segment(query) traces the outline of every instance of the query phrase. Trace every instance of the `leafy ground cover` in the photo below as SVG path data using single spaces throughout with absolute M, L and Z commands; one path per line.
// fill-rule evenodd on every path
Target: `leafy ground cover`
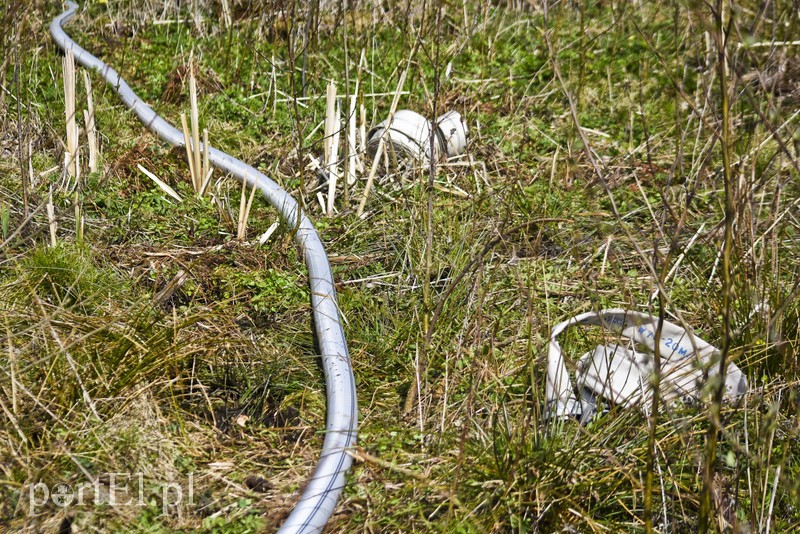
M 258 167 L 303 201 L 331 255 L 358 387 L 361 424 L 355 463 L 330 532 L 448 532 L 791 531 L 800 526 L 797 399 L 800 256 L 799 106 L 798 7 L 789 3 L 597 2 L 535 3 L 355 4 L 120 2 L 89 2 L 68 30 L 77 42 L 117 69 L 142 97 L 174 125 L 189 108 L 187 72 L 192 60 L 198 73 L 200 120 L 214 145 Z M 325 415 L 324 385 L 311 330 L 307 274 L 284 225 L 263 245 L 257 239 L 278 217 L 259 197 L 250 214 L 247 240 L 235 239 L 240 186 L 217 175 L 209 197 L 194 197 L 184 154 L 147 133 L 96 74 L 91 74 L 103 169 L 83 176 L 84 236 L 75 236 L 74 195 L 62 186 L 65 120 L 61 58 L 45 29 L 60 7 L 38 1 L 3 4 L 0 154 L 0 305 L 4 343 L 0 356 L 0 524 L 6 530 L 74 530 L 247 532 L 275 528 L 285 517 L 316 459 Z M 543 419 L 546 343 L 551 326 L 579 312 L 616 306 L 686 319 L 700 336 L 726 351 L 749 377 L 750 392 L 738 405 L 717 407 L 713 401 L 663 406 L 656 417 L 614 407 L 585 426 Z M 308 158 L 322 155 L 326 84 L 334 79 L 341 95 L 358 91 L 367 130 L 386 116 L 399 81 L 405 75 L 400 106 L 432 117 L 446 110 L 460 111 L 469 126 L 469 151 L 462 160 L 381 177 L 367 200 L 364 218 L 356 214 L 369 168 L 338 193 L 335 216 L 323 214 L 315 194 L 321 183 Z M 36 483 L 77 487 L 102 476 L 84 501 L 63 507 L 32 492 Z M 108 505 L 109 473 L 143 474 L 126 485 L 141 499 Z M 603 334 L 589 330 L 569 334 L 564 343 L 573 356 L 592 349 Z M 185 199 L 175 203 L 136 167 L 152 170 Z M 45 205 L 52 187 L 58 231 L 53 247 Z M 176 506 L 172 483 L 194 494 Z M 78 110 L 87 92 L 78 78 Z

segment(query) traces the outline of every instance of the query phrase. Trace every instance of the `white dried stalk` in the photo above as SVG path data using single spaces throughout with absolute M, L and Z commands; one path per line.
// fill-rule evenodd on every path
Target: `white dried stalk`
M 341 132 L 342 131 L 341 122 L 341 107 L 338 99 L 335 108 L 334 132 L 331 147 L 331 161 L 328 167 L 328 172 L 330 177 L 329 182 L 328 207 L 328 215 L 334 215 L 334 203 L 336 195 L 336 186 L 340 177 L 338 164 L 339 162 L 339 152 Z
M 367 154 L 366 122 L 366 107 L 363 100 L 359 106 L 359 147 L 358 154 Z M 366 61 L 365 50 L 362 49 L 360 58 L 358 64 L 358 72 L 357 77 L 360 82 L 362 73 L 363 68 L 367 66 Z M 364 173 L 364 166 L 362 158 L 360 156 L 357 160 L 358 167 L 357 169 L 359 173 Z
M 243 181 L 242 187 L 238 217 L 237 232 L 237 238 L 240 240 L 244 240 L 246 236 L 247 223 L 249 219 L 250 212 L 257 187 L 258 186 L 254 183 L 248 199 L 246 195 L 247 189 L 247 183 Z
M 50 187 L 47 204 L 47 211 L 50 233 L 50 243 L 51 247 L 57 247 L 57 224 L 55 216 L 54 207 L 52 197 L 52 184 Z
M 279 226 L 279 221 L 275 221 L 267 230 L 266 232 L 259 237 L 259 244 L 262 245 L 266 243 L 277 229 Z
M 367 154 L 366 117 L 366 105 L 362 102 L 359 107 L 359 154 Z M 358 172 L 363 173 L 365 169 L 363 161 L 360 156 L 357 161 L 358 163 Z
M 83 112 L 89 152 L 89 172 L 96 172 L 98 167 L 97 162 L 97 152 L 96 137 L 94 127 L 93 117 L 87 109 L 84 109 Z
M 71 50 L 67 50 L 63 63 L 64 90 L 65 100 L 66 134 L 66 141 L 65 164 L 68 176 L 67 189 L 71 189 L 69 186 L 71 180 L 78 181 L 78 132 L 75 114 L 75 67 L 74 56 Z
M 243 220 L 245 212 L 246 198 L 247 184 L 246 180 L 241 183 L 242 186 L 240 198 L 240 202 L 237 220 L 237 238 L 241 240 L 243 239 L 244 230 L 243 229 Z
M 325 200 L 321 192 L 317 191 L 316 197 L 318 201 L 323 212 L 325 211 L 326 207 Z
M 276 110 L 278 97 L 277 80 L 276 70 L 275 63 L 275 56 L 274 51 L 272 55 L 271 68 L 270 87 L 273 93 L 273 102 L 272 113 L 274 117 Z M 269 97 L 269 90 L 268 95 Z
M 323 209 L 328 215 L 332 215 L 335 198 L 338 175 L 337 165 L 338 163 L 339 117 L 335 83 L 331 80 L 327 86 L 326 99 L 326 113 L 324 133 L 324 144 L 325 166 L 328 177 L 328 188 L 327 207 Z
M 225 28 L 228 28 L 232 26 L 232 20 L 230 6 L 228 0 L 221 0 L 223 20 Z
M 75 57 L 71 50 L 67 50 L 64 60 L 64 107 L 67 117 L 67 150 L 65 156 L 67 160 L 67 174 L 75 179 L 74 187 L 75 193 L 72 202 L 75 209 L 75 238 L 78 243 L 83 242 L 83 210 L 81 204 L 81 198 L 80 175 L 81 171 L 79 155 L 78 123 L 75 116 Z
M 79 196 L 78 189 L 76 189 L 75 196 L 75 208 L 76 230 L 76 239 L 78 243 L 82 243 L 84 234 L 84 217 L 82 209 L 82 204 L 81 200 Z
M 193 20 L 196 30 L 198 34 L 202 35 L 202 19 L 200 15 L 199 2 L 198 0 L 192 0 L 192 14 Z
M 88 72 L 84 70 L 83 75 L 87 98 L 87 109 L 84 110 L 84 115 L 87 139 L 89 147 L 89 166 L 90 172 L 98 172 L 98 160 L 99 150 L 96 130 L 95 115 L 93 102 L 91 81 Z
M 209 184 L 210 183 L 213 172 L 213 167 L 210 167 L 198 193 L 199 196 L 204 196 L 205 192 L 206 191 Z
M 194 160 L 192 146 L 185 113 L 181 113 L 181 121 L 184 138 L 185 147 L 190 174 L 193 186 L 193 188 L 196 188 L 196 171 L 194 165 Z
M 242 240 L 246 239 L 247 223 L 248 223 L 251 210 L 257 188 L 256 184 L 254 183 L 250 193 L 246 208 L 244 217 L 243 221 L 242 236 Z
M 194 69 L 194 61 L 190 56 L 190 77 L 189 81 L 190 89 L 191 121 L 192 149 L 195 173 L 193 175 L 193 185 L 196 192 L 200 190 L 202 183 L 202 173 L 201 175 L 202 164 L 200 146 L 199 121 L 199 115 L 197 103 L 197 94 L 196 79 Z
M 153 173 L 145 168 L 141 164 L 137 164 L 137 168 L 143 173 L 156 183 L 161 189 L 171 197 L 181 203 L 182 199 L 178 193 L 165 182 L 160 179 Z
M 198 195 L 202 195 L 202 191 L 205 180 L 209 173 L 210 168 L 209 159 L 209 151 L 208 130 L 204 128 L 203 133 L 203 150 L 202 171 L 198 178 L 198 182 L 200 186 L 197 190 Z
M 349 107 L 347 117 L 347 121 L 348 139 L 347 137 L 349 159 L 347 173 L 347 184 L 350 186 L 354 185 L 357 179 L 357 172 L 359 162 L 356 135 L 357 125 L 356 113 L 359 84 L 357 79 L 355 91 L 350 97 L 349 102 Z
M 326 113 L 324 123 L 323 146 L 325 166 L 327 166 L 330 161 L 330 157 L 332 133 L 332 124 L 335 105 L 335 86 L 331 80 L 327 86 L 326 97 Z

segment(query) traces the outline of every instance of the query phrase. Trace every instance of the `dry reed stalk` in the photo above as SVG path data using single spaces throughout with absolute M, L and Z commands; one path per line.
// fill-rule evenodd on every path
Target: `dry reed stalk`
M 279 226 L 279 221 L 275 221 L 259 238 L 259 244 L 262 245 L 266 243 L 277 229 Z
M 193 188 L 195 187 L 196 180 L 195 176 L 196 172 L 194 165 L 194 161 L 192 149 L 192 145 L 185 113 L 181 113 L 181 121 L 187 159 L 189 165 L 190 175 L 192 180 Z
M 66 137 L 65 167 L 68 175 L 67 182 L 67 189 L 70 189 L 69 184 L 71 180 L 75 180 L 76 185 L 79 178 L 78 142 L 78 130 L 75 118 L 75 67 L 74 56 L 71 50 L 67 50 L 63 63 L 64 91 L 65 99 Z
M 74 200 L 75 209 L 76 231 L 76 240 L 79 244 L 83 242 L 84 228 L 84 218 L 82 210 L 82 202 L 79 193 L 78 188 L 76 188 Z
M 228 0 L 221 0 L 222 13 L 223 17 L 224 27 L 229 29 L 232 25 L 232 19 L 230 7 Z
M 213 167 L 211 167 L 208 171 L 202 184 L 199 192 L 198 193 L 199 196 L 203 196 L 208 187 L 210 183 L 213 172 Z
M 202 171 L 200 174 L 198 182 L 200 187 L 197 191 L 198 195 L 202 195 L 203 185 L 210 176 L 209 152 L 208 129 L 203 129 L 203 150 Z
M 335 108 L 334 131 L 334 136 L 332 142 L 332 159 L 329 172 L 333 173 L 334 178 L 333 182 L 337 182 L 340 177 L 340 172 L 338 167 L 339 159 L 340 138 L 342 130 L 341 115 L 341 103 L 337 98 Z M 329 214 L 332 215 L 334 210 L 333 203 L 336 193 L 335 183 L 329 183 L 329 197 L 328 201 L 329 205 Z
M 176 274 L 166 285 L 162 290 L 157 293 L 153 300 L 158 306 L 163 305 L 170 300 L 177 290 L 181 288 L 189 278 L 189 274 L 181 268 Z
M 357 210 L 357 215 L 360 217 L 363 213 L 373 182 L 376 175 L 380 160 L 385 148 L 386 138 L 390 129 L 399 101 L 408 71 L 410 63 L 410 60 L 401 75 L 392 102 L 387 120 L 387 127 L 381 137 L 372 164 L 363 195 Z
M 254 183 L 250 193 L 245 212 L 243 230 L 243 238 L 246 237 L 247 222 L 248 222 L 251 211 L 252 206 L 255 196 L 257 189 L 256 183 Z
M 270 86 L 271 91 L 272 89 L 273 99 L 272 114 L 275 115 L 276 111 L 278 97 L 277 80 L 275 62 L 275 56 L 274 51 L 272 55 L 271 65 Z M 267 95 L 269 98 L 269 90 Z
M 355 92 L 349 98 L 349 107 L 347 117 L 347 129 L 348 133 L 347 142 L 348 154 L 347 179 L 347 183 L 350 187 L 355 184 L 357 180 L 357 173 L 359 160 L 358 156 L 356 135 L 357 127 L 356 113 L 359 82 L 357 78 Z
M 55 216 L 53 200 L 52 199 L 52 186 L 51 184 L 49 191 L 47 203 L 47 213 L 49 225 L 50 235 L 50 243 L 51 247 L 57 247 L 57 224 Z
M 67 172 L 67 189 L 69 189 L 69 181 L 74 178 L 74 197 L 73 201 L 75 217 L 76 239 L 79 243 L 83 241 L 83 230 L 84 226 L 81 202 L 79 152 L 79 135 L 76 118 L 76 94 L 75 90 L 76 80 L 74 56 L 71 50 L 68 50 L 64 58 L 63 67 L 67 139 L 66 140 L 65 164 Z
M 95 115 L 93 102 L 91 81 L 88 72 L 84 70 L 83 75 L 87 98 L 87 109 L 84 110 L 84 115 L 87 139 L 89 147 L 89 168 L 90 172 L 98 172 L 98 161 L 99 151 L 97 134 L 96 130 Z
M 202 166 L 200 147 L 199 120 L 199 115 L 197 103 L 197 93 L 196 78 L 194 70 L 194 61 L 190 57 L 190 77 L 189 81 L 190 91 L 190 113 L 192 141 L 192 151 L 194 162 L 195 175 L 193 173 L 193 183 L 195 191 L 199 191 L 202 184 L 201 172 Z
M 336 97 L 336 89 L 334 81 L 330 81 L 327 88 L 326 99 L 326 115 L 324 133 L 324 142 L 325 166 L 328 177 L 328 189 L 327 208 L 325 211 L 329 216 L 333 214 L 333 208 L 335 197 L 338 178 L 338 157 L 340 124 L 339 111 L 339 106 Z
M 242 183 L 239 208 L 237 220 L 237 239 L 243 240 L 243 232 L 242 227 L 243 225 L 242 218 L 243 220 L 246 199 L 247 183 L 245 179 Z
M 157 177 L 156 175 L 145 168 L 141 164 L 137 164 L 137 168 L 143 173 L 156 183 L 159 187 L 171 197 L 181 203 L 182 199 L 178 193 L 166 183 Z
M 367 147 L 366 130 L 366 107 L 364 103 L 364 98 L 368 95 L 363 95 L 358 106 L 359 115 L 358 126 L 359 139 L 358 150 L 358 154 L 366 154 Z M 358 63 L 357 78 L 358 83 L 360 84 L 364 68 L 366 68 L 366 60 L 365 49 L 362 49 L 361 56 Z M 360 174 L 364 172 L 364 166 L 362 158 L 358 156 L 357 161 L 357 170 Z
M 200 15 L 199 2 L 198 0 L 192 0 L 191 5 L 192 13 L 192 17 L 195 28 L 198 34 L 202 35 L 202 19 Z
M 366 154 L 367 152 L 366 108 L 363 99 L 359 106 L 359 154 Z M 359 157 L 357 161 L 358 163 L 358 172 L 363 173 L 365 169 L 363 159 Z
M 254 182 L 248 199 L 247 194 L 247 183 L 245 180 L 242 184 L 242 189 L 241 193 L 237 227 L 237 239 L 241 240 L 245 240 L 246 236 L 247 224 L 249 217 L 257 186 Z

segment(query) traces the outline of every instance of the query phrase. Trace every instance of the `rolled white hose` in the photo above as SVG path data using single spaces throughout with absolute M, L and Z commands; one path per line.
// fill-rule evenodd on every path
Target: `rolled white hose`
M 647 402 L 651 398 L 651 379 L 654 371 L 652 358 L 634 350 L 629 351 L 615 344 L 599 345 L 593 353 L 587 353 L 578 363 L 576 379 L 582 397 L 576 396 L 558 339 L 565 330 L 575 325 L 598 326 L 627 338 L 655 353 L 659 318 L 648 313 L 619 309 L 605 309 L 595 312 L 586 312 L 556 325 L 551 332 L 548 348 L 548 363 L 546 387 L 546 417 L 578 417 L 587 422 L 594 414 L 595 397 L 601 397 L 623 406 L 638 406 L 646 411 L 649 406 Z M 668 321 L 662 321 L 658 345 L 660 355 L 661 393 L 663 399 L 682 398 L 700 398 L 705 380 L 718 373 L 719 350 L 690 331 Z M 747 392 L 747 379 L 736 363 L 728 362 L 723 379 L 726 399 L 734 401 Z
M 308 270 L 315 329 L 321 353 L 326 384 L 327 416 L 324 442 L 316 468 L 306 483 L 298 502 L 280 529 L 280 533 L 314 533 L 322 531 L 331 515 L 345 485 L 345 476 L 353 461 L 347 450 L 354 446 L 357 432 L 357 406 L 354 377 L 339 313 L 331 269 L 323 244 L 313 225 L 292 197 L 272 180 L 249 165 L 217 149 L 209 147 L 209 161 L 218 169 L 250 184 L 256 184 L 268 202 L 279 211 L 284 222 L 294 228 L 299 218 L 299 225 L 294 239 L 302 249 Z M 75 43 L 61 27 L 74 17 L 77 7 L 74 2 L 67 2 L 67 9 L 51 22 L 50 31 L 55 42 L 63 51 L 72 50 L 76 61 L 85 68 L 96 70 L 113 88 L 125 105 L 132 110 L 146 127 L 171 145 L 185 147 L 183 134 L 158 115 L 146 103 L 142 101 L 116 71 Z

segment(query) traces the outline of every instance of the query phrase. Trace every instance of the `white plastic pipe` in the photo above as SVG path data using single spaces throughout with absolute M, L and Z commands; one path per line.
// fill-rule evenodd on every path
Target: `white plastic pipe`
M 266 199 L 279 211 L 284 222 L 291 228 L 300 223 L 294 238 L 303 251 L 309 275 L 314 324 L 321 353 L 326 383 L 327 417 L 324 442 L 317 466 L 305 485 L 297 504 L 279 531 L 283 533 L 316 533 L 322 531 L 332 513 L 345 485 L 345 476 L 353 461 L 347 451 L 355 444 L 357 429 L 357 406 L 355 384 L 348 350 L 340 318 L 331 269 L 324 247 L 312 223 L 289 194 L 269 178 L 251 166 L 215 148 L 209 148 L 209 161 L 220 170 L 250 184 L 255 183 Z M 77 7 L 74 2 L 67 2 L 67 9 L 51 22 L 50 31 L 55 42 L 63 51 L 72 50 L 76 61 L 86 68 L 96 70 L 113 88 L 125 105 L 132 110 L 146 127 L 171 145 L 184 147 L 183 134 L 158 115 L 140 99 L 116 71 L 75 43 L 61 27 L 74 17 Z
M 454 157 L 461 154 L 466 150 L 467 142 L 467 127 L 460 114 L 455 111 L 448 112 L 436 119 L 433 124 L 420 114 L 410 110 L 400 110 L 395 113 L 391 120 L 387 119 L 380 123 L 367 134 L 367 150 L 371 159 L 379 149 L 381 138 L 388 137 L 387 141 L 392 144 L 396 151 L 411 158 L 425 162 L 429 161 L 431 157 L 431 149 L 430 144 L 431 130 L 435 128 L 434 159 L 438 159 L 444 155 L 448 157 Z

